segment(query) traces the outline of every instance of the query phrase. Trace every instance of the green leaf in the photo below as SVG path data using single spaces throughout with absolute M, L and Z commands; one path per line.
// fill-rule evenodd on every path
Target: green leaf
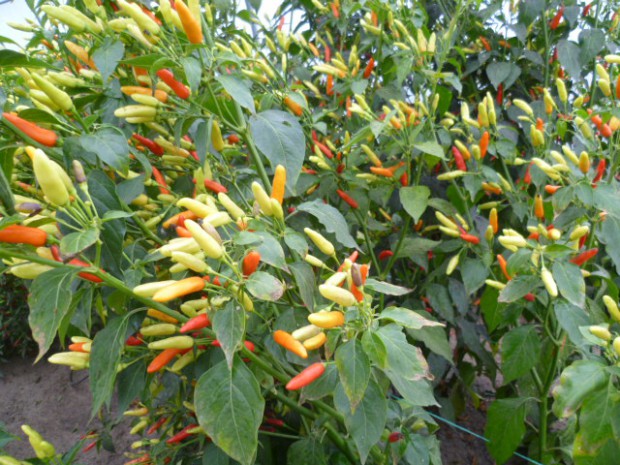
M 424 318 L 423 316 L 409 309 L 398 307 L 389 307 L 382 311 L 378 319 L 386 319 L 394 322 L 401 326 L 411 329 L 420 329 L 424 327 L 445 326 L 444 324 Z
M 265 406 L 265 402 L 261 394 L 260 386 L 253 374 L 239 357 L 234 357 L 231 369 L 224 360 L 211 368 L 200 377 L 195 388 L 194 404 L 198 422 L 215 444 L 231 457 L 244 465 L 251 465 L 256 457 L 258 442 L 258 429 L 262 422 Z
M 116 408 L 120 415 L 123 413 L 136 398 L 139 398 L 146 385 L 147 377 L 147 367 L 146 360 L 143 360 L 133 363 L 118 374 L 117 391 L 118 404 Z
M 500 292 L 498 302 L 513 302 L 520 299 L 540 286 L 541 282 L 540 278 L 538 276 L 528 275 L 524 275 L 520 276 L 517 276 L 507 283 L 507 286 Z
M 41 60 L 29 57 L 22 53 L 12 50 L 4 49 L 0 51 L 0 68 L 13 68 L 17 67 L 36 68 L 42 68 L 55 69 L 54 67 Z
M 314 309 L 314 290 L 315 276 L 311 266 L 305 262 L 294 262 L 289 265 L 289 267 L 292 272 L 300 294 L 303 303 L 308 310 L 313 311 Z
M 324 203 L 318 199 L 313 201 L 300 204 L 296 210 L 306 212 L 314 216 L 325 228 L 328 232 L 333 233 L 338 241 L 347 248 L 359 248 L 356 242 L 349 232 L 349 226 L 343 215 L 337 209 L 330 205 Z
M 571 304 L 561 299 L 559 299 L 554 302 L 554 311 L 559 324 L 566 332 L 570 341 L 578 347 L 582 347 L 588 344 L 581 332 L 580 327 L 588 326 L 594 323 L 585 311 L 581 308 Z
M 618 417 L 620 405 L 620 395 L 617 389 L 612 383 L 609 382 L 593 392 L 592 392 L 585 398 L 579 416 L 579 425 L 582 436 L 582 447 L 588 451 L 595 452 L 608 440 L 615 437 L 613 427 L 614 423 L 618 423 Z
M 427 141 L 415 142 L 415 148 L 425 153 L 441 159 L 445 159 L 445 155 L 443 147 L 434 140 L 429 140 Z
M 287 465 L 328 465 L 327 459 L 322 442 L 315 438 L 309 437 L 298 440 L 289 446 L 287 453 Z
M 136 213 L 132 212 L 116 211 L 110 210 L 112 211 L 107 211 L 104 215 L 101 222 L 105 222 L 121 218 L 127 218 L 131 217 Z
M 493 332 L 503 321 L 503 314 L 502 310 L 503 306 L 498 303 L 499 291 L 489 286 L 487 286 L 482 294 L 480 306 L 481 307 L 483 316 L 489 332 Z
M 355 411 L 365 392 L 370 378 L 370 362 L 360 343 L 357 339 L 351 339 L 338 347 L 335 353 L 335 360 L 344 390 L 350 402 L 352 411 Z
M 582 64 L 580 60 L 580 49 L 578 45 L 565 39 L 561 39 L 557 44 L 558 58 L 561 64 L 573 79 L 578 79 L 582 70 Z
M 585 304 L 585 282 L 579 267 L 574 264 L 560 260 L 556 260 L 553 265 L 552 269 L 553 277 L 556 282 L 560 294 L 570 302 L 578 307 L 583 308 Z
M 204 449 L 203 454 L 202 465 L 230 465 L 230 457 L 213 443 L 208 443 Z
M 385 373 L 397 391 L 407 402 L 413 406 L 440 406 L 434 398 L 433 387 L 429 380 L 425 379 L 408 379 L 393 370 L 386 370 Z
M 107 83 L 109 77 L 115 70 L 120 60 L 123 58 L 125 50 L 123 43 L 117 40 L 113 40 L 109 37 L 107 37 L 102 45 L 97 48 L 97 50 L 93 53 L 92 58 L 101 74 L 103 83 Z
M 581 63 L 589 63 L 598 55 L 605 45 L 605 35 L 603 31 L 599 29 L 588 29 L 582 29 L 579 35 L 580 49 L 580 59 Z
M 40 348 L 35 363 L 48 351 L 60 326 L 63 319 L 69 310 L 72 296 L 71 285 L 75 277 L 75 269 L 60 267 L 43 273 L 34 279 L 30 291 L 28 302 L 30 308 L 29 321 L 33 337 Z
M 381 338 L 373 331 L 367 329 L 362 336 L 362 346 L 364 350 L 373 364 L 383 369 L 387 366 L 387 349 Z
M 541 348 L 541 339 L 535 325 L 525 325 L 510 331 L 502 338 L 501 343 L 502 371 L 504 378 L 503 383 L 507 384 L 511 381 L 525 375 L 529 370 L 535 366 L 539 359 Z
M 283 283 L 269 273 L 261 271 L 255 271 L 246 282 L 247 290 L 255 297 L 262 300 L 271 301 L 276 301 L 280 299 L 284 292 L 284 287 Z
M 436 354 L 441 356 L 451 363 L 453 363 L 453 351 L 446 332 L 442 327 L 425 327 L 421 330 L 415 330 L 407 329 L 406 332 L 410 338 L 420 341 L 429 349 Z
M 429 368 L 420 349 L 410 344 L 399 326 L 395 324 L 390 324 L 380 328 L 376 333 L 385 345 L 388 359 L 387 368 L 399 374 L 406 379 L 430 379 Z
M 89 135 L 83 135 L 79 137 L 79 143 L 85 151 L 95 153 L 100 161 L 121 172 L 126 174 L 129 167 L 129 148 L 126 137 L 118 128 L 109 127 L 104 127 Z
M 9 215 L 15 214 L 14 199 L 9 183 L 3 169 L 0 168 L 0 202 L 4 207 Z
M 365 283 L 365 287 L 371 290 L 384 294 L 388 295 L 401 296 L 409 293 L 414 290 L 407 288 L 389 283 L 381 281 L 376 280 L 372 278 L 368 278 Z
M 360 455 L 360 461 L 362 465 L 366 462 L 370 449 L 380 440 L 387 418 L 387 401 L 384 393 L 381 389 L 374 381 L 370 381 L 365 392 L 363 393 L 362 400 L 358 407 L 353 411 L 342 386 L 338 385 L 334 397 L 334 403 L 338 411 L 344 415 L 344 419 L 347 430 L 351 435 Z
M 279 163 L 286 168 L 287 176 L 287 187 L 291 192 L 295 192 L 295 186 L 305 157 L 305 136 L 297 118 L 285 112 L 278 110 L 267 110 L 250 117 L 250 130 L 257 147 L 269 161 L 274 169 Z
M 182 58 L 181 61 L 187 81 L 192 92 L 197 91 L 200 85 L 202 74 L 202 69 L 201 62 L 194 57 L 192 56 Z
M 616 269 L 616 273 L 620 273 L 620 218 L 613 215 L 609 215 L 601 224 L 600 232 L 597 235 L 600 241 L 606 245 L 605 250 L 606 254 L 610 257 Z
M 489 451 L 493 458 L 500 464 L 505 463 L 513 454 L 521 443 L 526 430 L 525 423 L 527 399 L 521 398 L 512 398 L 496 400 L 489 406 L 487 417 L 487 423 L 485 429 L 485 436 L 491 440 L 487 445 Z
M 559 418 L 567 418 L 574 415 L 586 398 L 606 384 L 609 379 L 609 375 L 606 370 L 606 365 L 600 362 L 593 360 L 580 360 L 573 363 L 564 370 L 560 377 L 560 383 L 553 389 L 552 393 L 554 400 L 552 407 L 553 413 Z
M 234 355 L 237 349 L 242 343 L 245 332 L 245 311 L 233 301 L 230 301 L 224 308 L 217 311 L 214 316 L 212 322 L 213 328 L 224 352 L 229 366 L 232 366 Z
M 254 99 L 247 85 L 241 80 L 236 77 L 227 75 L 220 75 L 215 78 L 222 86 L 227 93 L 241 106 L 249 110 L 252 114 L 256 113 Z
M 493 63 L 489 64 L 486 68 L 486 73 L 489 80 L 496 90 L 500 84 L 506 81 L 510 76 L 512 72 L 512 66 L 517 66 L 512 63 L 506 62 L 499 63 Z
M 411 186 L 409 187 L 404 187 L 399 190 L 400 200 L 405 210 L 413 219 L 416 223 L 418 221 L 426 209 L 428 204 L 428 200 L 430 197 L 430 191 L 428 187 L 424 186 Z
M 62 254 L 71 255 L 76 254 L 86 249 L 97 241 L 99 237 L 99 231 L 95 228 L 90 228 L 84 231 L 81 231 L 68 234 L 61 239 L 60 246 L 60 250 Z
M 118 317 L 107 322 L 107 325 L 97 333 L 93 341 L 91 350 L 89 374 L 90 382 L 90 389 L 93 397 L 91 415 L 94 416 L 105 403 L 109 406 L 114 390 L 115 381 L 117 373 L 117 366 L 120 361 L 125 342 L 129 319 L 125 317 Z
M 257 236 L 262 243 L 255 248 L 261 254 L 261 262 L 268 264 L 286 271 L 288 271 L 287 264 L 285 258 L 284 251 L 280 243 L 273 235 L 265 231 L 260 231 L 251 234 Z

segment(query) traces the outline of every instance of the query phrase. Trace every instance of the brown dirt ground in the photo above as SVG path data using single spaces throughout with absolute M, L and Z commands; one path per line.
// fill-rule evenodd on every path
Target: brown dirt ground
M 27 424 L 42 434 L 44 438 L 54 444 L 58 452 L 65 452 L 78 442 L 81 436 L 98 427 L 99 423 L 96 419 L 90 422 L 90 412 L 91 398 L 85 372 L 72 372 L 67 368 L 50 364 L 43 360 L 32 366 L 32 360 L 13 359 L 0 365 L 0 422 L 4 423 L 10 433 L 20 437 L 22 441 L 13 441 L 6 446 L 6 451 L 18 458 L 25 459 L 34 455 L 27 439 L 20 428 L 22 424 Z M 122 452 L 130 447 L 127 438 L 127 428 L 121 425 L 112 431 L 113 442 L 118 453 L 111 453 L 103 450 L 98 453 L 94 450 L 78 455 L 79 463 L 86 465 L 120 465 L 129 460 L 122 456 Z

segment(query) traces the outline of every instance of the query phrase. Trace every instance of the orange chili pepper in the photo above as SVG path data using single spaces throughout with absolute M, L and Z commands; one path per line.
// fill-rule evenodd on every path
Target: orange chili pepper
M 502 272 L 509 282 L 512 278 L 509 274 L 507 270 L 507 262 L 505 258 L 500 254 L 498 254 L 497 257 L 498 262 L 500 266 L 500 268 Z
M 181 21 L 185 33 L 191 44 L 199 44 L 203 42 L 203 37 L 201 25 L 199 19 L 194 17 L 191 11 L 183 0 L 177 0 L 175 3 L 175 8 Z
M 488 131 L 485 131 L 482 135 L 480 139 L 479 148 L 480 146 L 480 157 L 483 158 L 486 156 L 490 138 L 490 135 Z
M 28 244 L 37 247 L 44 246 L 47 240 L 47 233 L 37 228 L 18 225 L 10 225 L 0 231 L 0 242 L 9 243 Z
M 281 330 L 276 330 L 273 335 L 275 342 L 289 351 L 295 354 L 304 359 L 308 358 L 308 354 L 306 349 L 301 342 L 293 338 L 293 336 L 285 331 Z
M 543 201 L 542 196 L 540 195 L 535 196 L 534 209 L 535 216 L 541 220 L 544 220 L 545 216 Z
M 294 100 L 289 96 L 285 97 L 283 102 L 286 107 L 290 109 L 293 113 L 294 114 L 299 117 L 303 114 L 303 109 L 301 105 L 300 105 Z
M 31 122 L 21 118 L 13 113 L 4 112 L 2 115 L 4 119 L 17 129 L 28 137 L 40 144 L 48 147 L 52 147 L 56 146 L 58 139 L 58 135 L 53 131 L 39 127 L 39 126 Z

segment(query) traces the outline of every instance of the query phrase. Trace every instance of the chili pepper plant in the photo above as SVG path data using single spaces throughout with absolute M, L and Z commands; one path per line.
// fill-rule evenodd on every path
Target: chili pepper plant
M 89 372 L 94 414 L 108 406 L 114 394 L 136 437 L 126 463 L 306 463 L 441 464 L 441 456 L 432 412 L 456 418 L 466 403 L 490 402 L 485 433 L 493 459 L 503 464 L 517 451 L 546 464 L 613 464 L 618 456 L 618 406 L 620 215 L 617 186 L 620 82 L 616 5 L 605 1 L 439 2 L 320 0 L 282 3 L 272 23 L 258 18 L 256 1 L 241 9 L 235 2 L 190 0 L 29 2 L 38 22 L 11 25 L 31 34 L 25 50 L 0 50 L 1 88 L 0 258 L 29 287 L 30 325 L 41 359 Z M 475 379 L 490 378 L 493 400 L 475 391 Z M 47 355 L 57 337 L 67 350 Z M 57 452 L 34 450 L 51 464 Z

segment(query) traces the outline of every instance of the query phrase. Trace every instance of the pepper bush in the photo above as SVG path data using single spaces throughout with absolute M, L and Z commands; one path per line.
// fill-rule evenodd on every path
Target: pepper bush
M 283 2 L 272 25 L 258 20 L 255 1 L 241 11 L 234 2 L 88 0 L 63 3 L 28 1 L 39 23 L 12 26 L 32 33 L 26 51 L 0 50 L 3 113 L 0 182 L 0 255 L 11 272 L 29 285 L 30 325 L 42 359 L 57 337 L 68 348 L 47 360 L 88 372 L 95 413 L 107 407 L 115 391 L 121 411 L 135 418 L 131 432 L 137 436 L 127 463 L 326 463 L 442 463 L 432 410 L 451 416 L 482 399 L 473 386 L 477 376 L 488 376 L 495 390 L 485 431 L 493 458 L 504 464 L 517 450 L 547 464 L 612 464 L 620 451 L 616 419 L 619 406 L 617 362 L 620 352 L 617 268 L 620 264 L 620 215 L 617 184 L 620 82 L 616 13 L 611 2 L 455 2 L 451 4 L 395 1 Z M 53 463 L 57 452 L 30 438 L 37 458 Z

